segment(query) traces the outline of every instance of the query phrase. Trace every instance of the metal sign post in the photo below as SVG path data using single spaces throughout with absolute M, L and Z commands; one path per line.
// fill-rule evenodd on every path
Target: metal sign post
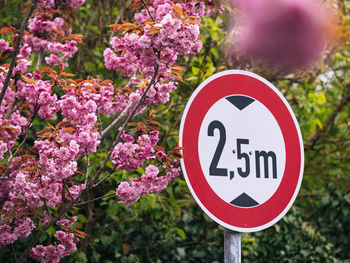
M 239 232 L 233 231 L 229 229 L 225 228 L 224 231 L 224 263 L 241 263 L 241 233 Z

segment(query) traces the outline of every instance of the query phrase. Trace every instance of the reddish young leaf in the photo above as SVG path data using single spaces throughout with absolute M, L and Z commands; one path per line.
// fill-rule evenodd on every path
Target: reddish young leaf
M 86 236 L 88 235 L 84 232 L 78 230 L 74 230 L 73 232 L 75 236 L 85 239 L 84 238 L 88 237 Z
M 178 150 L 182 150 L 184 148 L 182 147 L 177 147 L 179 146 L 173 148 L 174 151 Z
M 12 27 L 4 27 L 0 30 L 0 34 L 6 34 L 11 33 L 16 31 L 16 29 Z
M 150 120 L 152 121 L 148 122 L 155 125 L 161 126 L 162 124 L 157 121 Z
M 68 127 L 68 128 L 63 129 L 62 133 L 70 132 L 68 133 L 70 133 L 75 131 L 76 129 L 72 127 Z
M 186 23 L 190 23 L 200 25 L 198 26 L 202 26 L 203 25 L 199 22 L 195 20 L 187 20 Z
M 67 77 L 73 77 L 77 75 L 70 73 L 64 72 L 59 75 Z
M 162 146 L 156 145 L 152 147 L 154 148 L 153 149 L 157 151 L 165 152 L 165 150 Z
M 177 13 L 181 16 L 183 16 L 183 12 L 181 8 L 176 5 L 177 4 L 172 3 L 172 6 L 176 13 Z

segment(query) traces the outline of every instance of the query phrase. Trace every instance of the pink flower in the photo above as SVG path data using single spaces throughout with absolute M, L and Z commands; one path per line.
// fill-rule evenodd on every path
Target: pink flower
M 61 258 L 73 252 L 77 249 L 76 245 L 74 242 L 74 234 L 72 233 L 66 233 L 62 231 L 57 231 L 55 235 L 56 239 L 61 243 L 57 245 L 52 245 L 46 246 L 38 245 L 31 250 L 31 257 L 35 259 L 41 260 L 43 262 L 57 263 L 60 262 Z
M 20 52 L 18 58 L 28 58 L 32 51 L 31 47 L 28 47 L 30 46 L 26 43 L 21 47 Z
M 50 56 L 45 58 L 46 63 L 50 65 L 50 66 L 54 66 L 62 64 L 62 59 L 55 54 L 51 54 Z
M 147 166 L 146 170 L 146 174 L 152 176 L 157 176 L 159 172 L 159 171 L 158 167 L 157 167 L 153 165 L 148 165 L 150 166 Z
M 27 217 L 27 218 L 20 220 L 20 222 L 16 228 L 15 228 L 13 233 L 17 236 L 23 238 L 27 237 L 32 231 L 35 227 L 31 219 Z
M 0 51 L 5 52 L 9 50 L 9 43 L 4 40 L 5 39 L 0 39 Z
M 38 5 L 39 5 L 44 8 L 47 9 L 51 9 L 55 7 L 55 1 L 53 0 L 38 0 Z
M 70 8 L 76 8 L 84 4 L 85 4 L 86 0 L 67 0 L 66 2 L 66 6 Z
M 28 68 L 32 63 L 33 62 L 25 59 L 21 59 L 17 61 L 17 65 L 14 71 L 16 72 L 14 73 L 22 74 L 28 71 Z
M 116 190 L 116 195 L 123 201 L 120 201 L 120 203 L 125 205 L 129 205 L 136 202 L 139 198 L 140 196 L 138 193 L 134 188 L 130 186 L 128 182 L 121 182 Z
M 74 217 L 73 217 L 69 220 L 64 218 L 56 222 L 57 225 L 66 227 L 67 228 L 68 228 L 74 224 L 76 222 L 77 218 L 75 215 Z
M 0 225 L 0 245 L 7 245 L 12 243 L 17 240 L 17 236 L 16 235 L 12 233 L 12 229 L 9 225 L 3 224 L 4 225 Z

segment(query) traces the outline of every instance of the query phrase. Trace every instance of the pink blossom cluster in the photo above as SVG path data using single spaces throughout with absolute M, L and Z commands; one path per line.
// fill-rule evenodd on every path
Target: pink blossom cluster
M 175 168 L 171 165 L 168 173 L 164 176 L 157 176 L 159 173 L 159 168 L 151 164 L 146 167 L 145 173 L 139 178 L 131 178 L 129 182 L 121 182 L 116 190 L 116 194 L 120 199 L 120 203 L 126 205 L 130 205 L 134 203 L 139 199 L 141 195 L 145 195 L 151 193 L 158 193 L 163 190 L 167 185 L 169 181 L 174 180 L 178 176 L 180 172 L 180 168 Z M 168 168 L 165 165 L 164 169 Z
M 27 72 L 29 67 L 32 65 L 32 61 L 26 59 L 31 55 L 32 50 L 26 42 L 21 48 L 20 51 L 19 55 L 17 57 L 17 64 L 14 70 L 14 73 L 12 74 L 23 74 Z
M 152 4 L 148 8 L 152 16 L 158 24 L 167 14 L 174 12 L 172 5 L 173 1 L 165 0 L 154 0 Z M 202 17 L 206 15 L 205 5 L 204 1 L 185 1 L 182 3 L 180 2 L 175 4 L 179 7 L 185 12 L 186 11 L 188 16 L 193 16 Z M 136 13 L 134 17 L 138 24 L 143 24 L 150 19 L 147 9 L 142 9 L 140 13 Z
M 60 30 L 63 26 L 64 22 L 63 18 L 59 17 L 57 17 L 53 20 L 48 20 L 48 17 L 44 15 L 39 15 L 29 20 L 28 24 L 28 28 L 30 32 L 36 35 L 44 34 L 46 33 L 50 33 L 56 30 Z
M 38 0 L 38 5 L 45 9 L 54 9 L 61 8 L 59 9 L 71 8 L 73 9 L 85 4 L 86 0 L 67 0 L 63 1 L 47 0 Z
M 100 83 L 96 80 L 88 80 L 87 82 L 83 83 L 80 89 L 80 93 L 79 95 L 83 101 L 92 101 L 96 103 L 97 107 L 97 112 L 100 114 L 109 114 L 113 115 L 113 114 L 122 112 L 128 104 L 129 100 L 129 96 L 126 94 L 119 94 L 114 90 L 114 86 L 110 83 Z M 68 90 L 67 93 L 73 96 L 74 92 Z
M 0 245 L 6 245 L 14 242 L 19 238 L 26 238 L 35 228 L 35 222 L 30 218 L 32 212 L 44 205 L 48 208 L 62 205 L 65 200 L 70 200 L 77 197 L 81 191 L 85 188 L 85 184 L 73 184 L 74 180 L 66 183 L 63 181 L 70 179 L 78 169 L 75 159 L 86 147 L 89 152 L 96 148 L 98 134 L 92 128 L 96 121 L 96 115 L 88 121 L 81 119 L 77 122 L 77 127 L 87 131 L 85 135 L 81 132 L 76 133 L 81 140 L 77 142 L 68 138 L 68 144 L 64 139 L 67 134 L 60 130 L 59 137 L 55 139 L 46 137 L 40 138 L 35 141 L 35 147 L 38 151 L 39 160 L 35 160 L 35 156 L 29 157 L 18 156 L 14 159 L 8 157 L 8 167 L 6 171 L 6 180 L 1 180 L 0 187 L 1 210 L 5 213 L 0 214 Z M 64 25 L 65 21 L 60 16 L 53 19 L 43 11 L 42 13 L 30 19 L 28 26 L 31 36 L 26 35 L 17 58 L 17 63 L 0 108 L 0 161 L 14 147 L 19 136 L 26 126 L 30 127 L 29 114 L 37 115 L 46 120 L 52 119 L 61 108 L 62 99 L 53 94 L 53 86 L 51 82 L 46 80 L 37 72 L 27 73 L 32 62 L 28 59 L 32 52 L 44 51 L 53 53 L 45 59 L 49 65 L 61 65 L 77 51 L 76 41 L 65 41 L 61 43 L 56 41 L 62 33 L 69 35 L 72 31 Z M 55 235 L 63 247 L 58 248 L 59 253 L 55 257 L 58 261 L 62 256 L 67 255 L 76 249 L 72 239 L 73 233 L 66 237 L 62 234 Z M 0 39 L 0 52 L 12 52 L 13 48 L 4 39 Z M 0 89 L 2 89 L 7 75 L 8 68 L 0 66 Z M 46 225 L 53 217 L 45 211 L 39 221 L 38 225 Z M 61 219 L 57 224 L 64 227 L 70 226 L 77 218 L 71 220 Z M 85 1 L 66 1 L 66 8 L 74 8 Z M 95 112 L 95 107 L 88 104 L 86 107 L 88 112 Z M 41 1 L 41 4 L 49 4 L 50 1 Z M 23 117 L 22 106 L 26 112 Z M 89 142 L 81 138 L 88 137 Z M 90 144 L 84 148 L 83 143 Z M 42 258 L 44 262 L 49 255 Z M 71 121 L 71 113 L 67 118 Z M 67 111 L 67 106 L 62 108 Z M 92 131 L 95 136 L 90 136 Z M 12 154 L 17 152 L 13 149 Z
M 66 128 L 62 128 L 60 136 L 61 139 L 68 144 L 74 141 L 78 146 L 76 154 L 85 154 L 86 152 L 91 153 L 96 152 L 97 147 L 100 142 L 99 138 L 100 136 L 95 126 L 97 119 L 97 106 L 95 101 L 91 100 L 85 101 L 82 99 L 79 100 L 79 97 L 74 96 L 72 92 L 67 92 L 61 99 L 59 103 L 62 111 L 62 113 L 65 117 L 63 121 L 74 123 L 74 132 L 64 132 Z
M 144 107 L 148 105 L 153 104 L 158 105 L 167 103 L 169 101 L 171 92 L 176 90 L 178 83 L 174 81 L 167 81 L 166 79 L 162 78 L 158 81 L 158 82 L 149 89 L 148 93 L 143 105 Z M 145 88 L 144 87 L 140 87 L 136 92 L 140 94 L 141 96 L 143 93 Z
M 68 233 L 61 231 L 57 231 L 55 235 L 56 239 L 61 243 L 57 245 L 42 246 L 44 245 L 38 245 L 32 249 L 31 253 L 31 257 L 35 259 L 41 260 L 41 262 L 46 263 L 55 263 L 60 262 L 61 258 L 73 252 L 77 249 L 76 245 L 74 242 L 74 234 L 72 233 Z
M 113 164 L 119 169 L 125 169 L 134 170 L 142 166 L 147 161 L 159 159 L 163 161 L 168 159 L 167 155 L 161 151 L 156 152 L 153 148 L 158 142 L 158 131 L 153 131 L 148 134 L 139 135 L 137 142 L 135 143 L 134 138 L 130 135 L 122 133 L 122 139 L 126 142 L 117 144 L 112 154 Z M 163 190 L 167 186 L 168 182 L 173 180 L 180 174 L 180 168 L 173 167 L 178 163 L 175 159 L 173 162 L 169 162 L 168 166 L 164 164 L 162 168 L 167 174 L 163 176 L 157 176 L 160 172 L 158 167 L 153 164 L 148 165 L 145 170 L 145 173 L 139 178 L 131 178 L 129 182 L 122 182 L 116 190 L 116 194 L 120 199 L 120 204 L 129 205 L 136 202 L 140 197 L 141 195 L 145 195 L 151 192 L 157 193 Z
M 69 199 L 71 195 L 74 199 L 84 187 L 84 185 L 73 185 L 63 192 L 63 180 L 73 175 L 77 168 L 77 164 L 73 160 L 76 156 L 78 146 L 74 141 L 67 147 L 54 148 L 54 143 L 51 143 L 47 140 L 42 141 L 38 140 L 34 142 L 40 157 L 39 164 L 34 158 L 23 162 L 20 162 L 21 157 L 18 157 L 18 163 L 22 163 L 22 165 L 11 165 L 12 172 L 7 176 L 15 180 L 12 181 L 5 181 L 5 184 L 1 184 L 1 200 L 6 200 L 3 204 L 2 210 L 14 214 L 16 219 L 11 225 L 7 224 L 1 225 L 7 232 L 9 237 L 13 237 L 11 243 L 19 237 L 23 237 L 28 232 L 16 230 L 17 228 L 24 229 L 23 222 L 29 222 L 29 217 L 23 216 L 29 208 L 29 212 L 33 208 L 42 206 L 44 203 L 46 207 L 54 207 L 63 203 L 63 198 Z M 43 225 L 50 221 L 50 215 L 45 211 L 44 217 L 39 220 L 39 225 Z M 68 226 L 76 221 L 76 217 L 69 221 L 61 220 L 57 225 Z M 25 208 L 13 212 L 16 205 L 26 203 Z M 26 171 L 22 167 L 38 167 L 38 169 L 33 169 Z M 29 232 L 34 229 L 34 224 L 33 227 L 27 228 Z M 19 235 L 14 236 L 18 231 Z
M 41 48 L 45 51 L 49 50 L 47 45 L 56 43 L 56 39 L 61 37 L 63 35 L 68 35 L 71 33 L 71 29 L 65 27 L 65 23 L 64 19 L 60 17 L 52 18 L 53 17 L 44 13 L 42 15 L 38 15 L 33 18 L 29 19 L 28 28 L 31 35 L 26 35 L 25 38 L 26 44 L 27 42 L 34 52 L 39 52 Z
M 57 143 L 49 139 L 41 140 L 39 139 L 35 141 L 35 146 L 38 151 L 41 165 L 45 168 L 48 177 L 52 177 L 52 179 L 60 178 L 63 179 L 67 178 L 75 172 L 76 168 L 76 163 L 74 160 L 78 153 L 79 149 L 79 145 L 73 139 L 67 146 L 62 142 L 62 146 L 56 146 Z
M 50 52 L 51 54 L 45 58 L 46 63 L 50 65 L 50 66 L 63 65 L 67 66 L 67 59 L 72 57 L 77 52 L 78 48 L 76 46 L 77 42 L 73 40 L 69 41 L 64 39 L 62 43 L 63 36 L 67 36 L 71 33 L 71 29 L 65 25 L 65 20 L 61 17 L 52 18 L 52 16 L 45 13 L 37 15 L 33 18 L 29 19 L 28 27 L 32 35 L 26 35 L 25 39 L 28 44 L 34 52 Z M 68 7 L 70 2 L 66 0 L 66 6 Z M 57 41 L 61 39 L 61 42 Z
M 104 52 L 104 57 L 106 68 L 112 70 L 121 71 L 122 75 L 129 76 L 136 72 L 140 72 L 144 80 L 140 81 L 137 93 L 142 94 L 155 72 L 155 68 L 158 64 L 158 75 L 162 76 L 154 87 L 152 87 L 142 108 L 150 104 L 157 104 L 166 103 L 169 99 L 169 93 L 176 89 L 175 77 L 172 73 L 172 67 L 176 61 L 179 55 L 189 55 L 198 53 L 202 49 L 202 44 L 199 38 L 199 17 L 205 14 L 204 8 L 205 8 L 204 2 L 195 3 L 194 1 L 185 3 L 177 3 L 176 7 L 182 9 L 182 14 L 176 12 L 170 0 L 155 0 L 148 9 L 155 20 L 153 23 L 146 9 L 135 15 L 135 19 L 139 26 L 143 28 L 142 32 L 127 33 L 121 37 L 116 37 L 112 38 L 110 43 L 113 49 L 107 48 Z M 134 95 L 133 99 L 137 100 L 137 96 Z
M 67 59 L 73 57 L 73 55 L 77 52 L 78 48 L 76 47 L 77 43 L 77 42 L 73 40 L 64 44 L 58 43 L 49 43 L 47 47 L 49 52 L 53 52 L 50 56 L 45 58 L 46 63 L 50 65 L 50 66 L 54 66 L 63 64 Z M 61 56 L 57 55 L 61 53 Z
M 21 132 L 23 127 L 27 124 L 27 118 L 23 117 L 18 109 L 13 110 L 7 119 L 5 119 L 7 113 L 10 109 L 12 103 L 15 98 L 16 93 L 13 89 L 8 89 L 4 97 L 4 101 L 0 108 L 0 122 L 1 126 L 0 131 L 1 136 L 0 139 L 0 160 L 2 160 L 5 153 L 15 145 L 15 142 Z M 7 69 L 3 67 L 0 67 L 0 90 L 2 90 L 6 77 Z M 0 194 L 0 200 L 1 198 L 1 192 Z
M 25 162 L 21 165 L 11 165 L 12 172 L 7 176 L 15 180 L 6 182 L 0 186 L 1 200 L 6 200 L 3 204 L 2 209 L 4 212 L 13 213 L 15 218 L 8 223 L 0 225 L 0 234 L 1 232 L 0 244 L 4 245 L 12 243 L 20 237 L 23 238 L 29 235 L 35 226 L 29 217 L 25 216 L 27 209 L 31 209 L 35 207 L 41 207 L 44 203 L 46 207 L 55 207 L 62 204 L 63 198 L 67 199 L 76 198 L 84 188 L 84 185 L 74 185 L 65 190 L 63 188 L 63 180 L 73 175 L 77 169 L 77 165 L 74 159 L 77 155 L 79 148 L 75 141 L 71 141 L 69 145 L 59 147 L 47 139 L 42 141 L 39 139 L 34 143 L 40 157 L 39 163 L 33 159 Z M 52 256 L 58 260 L 76 249 L 76 245 L 73 241 L 73 234 L 66 235 L 62 230 L 60 234 L 56 234 L 56 237 L 62 244 L 57 246 L 52 245 L 48 246 L 45 251 L 55 251 L 56 255 L 43 254 L 41 259 L 43 262 Z M 69 228 L 76 220 L 76 216 L 69 220 L 63 218 L 57 222 L 57 225 Z M 51 216 L 45 211 L 44 217 L 40 219 L 39 225 L 43 225 L 47 223 L 51 220 Z M 26 203 L 25 207 L 18 210 L 14 214 L 14 208 L 20 203 Z M 33 257 L 39 259 L 37 253 L 42 248 L 38 246 L 33 251 Z M 24 171 L 22 167 L 39 167 L 38 170 Z M 1 219 L 3 223 L 5 218 L 4 214 Z M 21 161 L 21 157 L 18 157 L 18 161 Z
M 35 226 L 30 218 L 26 217 L 27 218 L 16 220 L 16 227 L 11 227 L 10 225 L 6 224 L 0 225 L 0 245 L 5 245 L 10 244 L 14 242 L 19 238 L 24 238 L 28 236 L 32 231 L 35 227 Z
M 117 144 L 112 153 L 112 161 L 115 166 L 119 169 L 127 169 L 134 170 L 142 166 L 145 161 L 148 160 L 155 159 L 153 146 L 157 145 L 158 139 L 158 131 L 152 131 L 149 135 L 147 134 L 140 135 L 136 143 L 135 142 L 133 137 L 129 135 L 123 133 L 122 138 L 125 142 L 123 143 L 121 142 Z
M 28 78 L 34 77 L 33 80 L 34 84 L 30 83 L 26 83 L 21 80 L 17 81 L 17 86 L 18 90 L 16 95 L 18 99 L 26 100 L 30 107 L 32 111 L 38 110 L 38 115 L 42 118 L 48 120 L 54 117 L 57 112 L 60 108 L 57 99 L 57 95 L 55 94 L 52 95 L 52 89 L 50 81 L 42 81 L 40 74 L 31 74 L 29 73 L 25 76 Z
M 69 220 L 64 218 L 56 222 L 57 225 L 66 227 L 67 228 L 68 228 L 74 224 L 76 222 L 77 218 L 78 217 L 74 216 Z
M 27 237 L 37 226 L 48 226 L 54 216 L 70 201 L 77 198 L 88 185 L 76 179 L 79 173 L 77 160 L 83 156 L 96 152 L 101 140 L 97 122 L 99 115 L 124 113 L 128 106 L 132 105 L 127 114 L 132 113 L 150 83 L 157 67 L 159 71 L 137 114 L 151 104 L 159 105 L 169 101 L 170 93 L 178 87 L 173 72 L 173 68 L 178 56 L 198 53 L 201 47 L 199 36 L 199 17 L 205 15 L 204 2 L 187 1 L 174 5 L 172 0 L 154 0 L 149 10 L 156 21 L 152 22 L 145 8 L 134 17 L 142 30 L 137 33 L 128 33 L 121 37 L 114 37 L 111 41 L 112 48 L 105 49 L 105 64 L 108 69 L 119 70 L 126 76 L 132 76 L 130 84 L 136 87 L 115 89 L 111 81 L 102 81 L 98 79 L 78 80 L 68 80 L 64 70 L 68 60 L 77 52 L 77 43 L 72 36 L 67 21 L 60 17 L 62 10 L 75 8 L 83 4 L 86 0 L 67 0 L 63 1 L 39 0 L 37 8 L 28 25 L 30 35 L 26 34 L 22 43 L 15 68 L 0 108 L 0 158 L 2 167 L 7 163 L 4 179 L 0 181 L 0 245 L 11 244 L 19 238 Z M 133 178 L 128 182 L 122 182 L 115 191 L 122 204 L 129 205 L 137 201 L 141 195 L 160 192 L 180 174 L 177 161 L 170 158 L 162 151 L 155 151 L 158 140 L 158 131 L 137 130 L 135 137 L 122 132 L 121 140 L 112 151 L 112 163 L 119 169 L 133 170 L 146 165 L 145 172 L 140 178 Z M 77 239 L 67 230 L 78 220 L 74 216 L 70 218 L 62 218 L 56 222 L 56 228 L 62 228 L 66 231 L 56 231 L 57 242 L 46 246 L 38 245 L 32 249 L 31 256 L 43 262 L 59 262 L 62 257 L 76 250 Z M 38 118 L 48 121 L 48 127 L 37 134 L 33 148 L 28 141 L 22 146 L 19 138 L 26 139 L 34 133 L 28 131 Z M 0 52 L 13 52 L 12 44 L 0 38 Z M 8 70 L 6 66 L 0 66 L 0 90 L 3 87 Z M 45 58 L 36 65 L 37 69 L 33 73 L 32 57 Z M 40 71 L 40 63 L 57 67 Z M 50 75 L 42 72 L 58 69 L 60 73 Z M 16 145 L 21 147 L 17 153 Z
M 159 74 L 170 73 L 170 68 L 175 62 L 178 55 L 188 55 L 197 53 L 201 50 L 202 44 L 198 38 L 199 34 L 199 25 L 190 23 L 173 17 L 169 12 L 157 24 L 144 26 L 144 33 L 141 35 L 134 33 L 127 33 L 121 38 L 116 37 L 112 38 L 111 43 L 113 49 L 107 48 L 104 52 L 105 64 L 108 69 L 122 71 L 123 75 L 129 76 L 137 70 L 143 74 L 146 79 L 152 77 L 154 73 L 154 66 L 159 65 Z M 158 29 L 159 33 L 153 33 L 154 28 Z M 124 51 L 119 57 L 118 52 L 122 50 Z
M 9 43 L 5 40 L 4 39 L 0 39 L 0 51 L 3 52 L 11 52 L 13 51 L 13 47 L 10 47 Z
M 37 207 L 42 205 L 43 203 L 42 198 L 41 200 L 39 190 L 40 192 L 41 188 L 39 184 L 31 181 L 30 179 L 29 181 L 30 176 L 28 173 L 18 172 L 17 174 L 12 176 L 16 179 L 12 185 L 11 185 L 9 194 L 8 198 L 9 200 L 7 204 L 9 206 L 11 201 L 12 202 L 11 206 L 15 206 L 17 204 L 16 200 L 17 198 L 26 201 L 27 205 L 31 207 Z

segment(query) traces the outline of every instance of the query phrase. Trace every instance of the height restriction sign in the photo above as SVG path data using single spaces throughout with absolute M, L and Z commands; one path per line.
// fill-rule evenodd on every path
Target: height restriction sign
M 237 70 L 229 70 L 214 75 L 202 83 L 191 96 L 186 106 L 182 119 L 180 129 L 180 145 L 183 149 L 182 169 L 188 186 L 195 199 L 208 216 L 221 225 L 229 229 L 241 232 L 250 232 L 262 230 L 272 225 L 282 218 L 292 205 L 297 195 L 302 181 L 304 157 L 302 136 L 295 115 L 284 97 L 271 83 L 259 76 L 250 72 Z

